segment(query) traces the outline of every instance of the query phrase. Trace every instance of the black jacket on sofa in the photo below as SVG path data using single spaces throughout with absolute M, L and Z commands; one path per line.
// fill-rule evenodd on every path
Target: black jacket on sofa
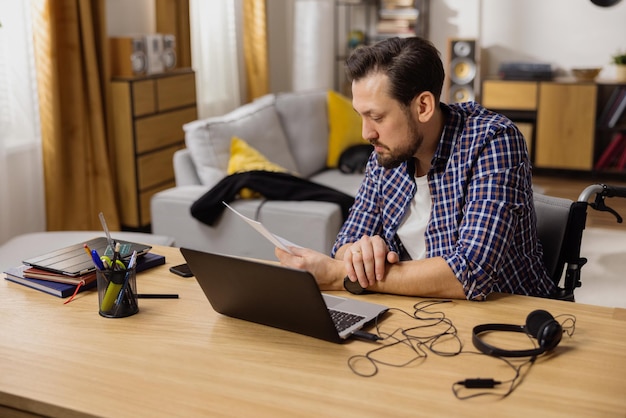
M 223 202 L 229 203 L 236 199 L 239 192 L 242 188 L 247 188 L 261 194 L 267 200 L 300 201 L 308 200 L 332 202 L 338 204 L 341 208 L 343 219 L 345 220 L 354 201 L 354 197 L 326 186 L 298 177 L 286 173 L 263 171 L 251 171 L 238 173 L 227 176 L 192 204 L 190 212 L 193 217 L 206 224 L 213 225 L 225 209 Z

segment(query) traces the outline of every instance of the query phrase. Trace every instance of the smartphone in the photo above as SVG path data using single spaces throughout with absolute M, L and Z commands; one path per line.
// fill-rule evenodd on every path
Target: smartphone
M 179 265 L 170 267 L 169 271 L 180 276 L 185 277 L 192 277 L 193 275 L 192 271 L 191 270 L 187 264 L 181 264 Z

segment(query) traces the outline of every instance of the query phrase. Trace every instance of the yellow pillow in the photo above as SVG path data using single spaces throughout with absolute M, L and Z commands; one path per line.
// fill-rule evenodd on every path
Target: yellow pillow
M 346 97 L 334 91 L 330 90 L 327 94 L 327 98 L 329 126 L 327 165 L 330 168 L 336 168 L 341 154 L 344 150 L 353 145 L 365 144 L 369 143 L 361 137 L 361 117 L 354 111 L 350 100 Z
M 237 137 L 232 137 L 230 147 L 230 156 L 227 171 L 227 175 L 244 172 L 258 170 L 277 172 L 287 172 L 288 170 L 278 165 L 271 162 L 262 154 L 243 140 Z M 245 188 L 240 191 L 241 198 L 255 198 L 261 195 L 249 189 Z

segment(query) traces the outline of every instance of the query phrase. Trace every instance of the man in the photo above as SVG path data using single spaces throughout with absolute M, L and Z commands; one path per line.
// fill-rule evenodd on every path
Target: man
M 282 264 L 311 271 L 322 290 L 338 290 L 344 287 L 344 278 L 371 291 L 408 295 L 483 300 L 493 291 L 541 296 L 548 296 L 556 290 L 542 263 L 542 250 L 537 238 L 530 161 L 523 136 L 511 121 L 472 102 L 448 105 L 439 102 L 445 74 L 439 53 L 429 41 L 419 38 L 393 38 L 355 51 L 347 60 L 347 73 L 352 82 L 353 106 L 362 118 L 362 135 L 375 147 L 367 165 L 365 176 L 347 220 L 339 233 L 330 257 L 309 249 L 293 248 L 293 255 L 276 248 L 276 255 Z

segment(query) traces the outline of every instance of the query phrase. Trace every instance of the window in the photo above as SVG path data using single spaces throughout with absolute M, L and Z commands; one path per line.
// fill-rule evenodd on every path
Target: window
M 37 103 L 36 80 L 33 50 L 30 1 L 0 0 L 0 76 L 0 146 L 6 150 L 24 145 L 28 145 L 40 141 L 39 128 L 39 116 Z

